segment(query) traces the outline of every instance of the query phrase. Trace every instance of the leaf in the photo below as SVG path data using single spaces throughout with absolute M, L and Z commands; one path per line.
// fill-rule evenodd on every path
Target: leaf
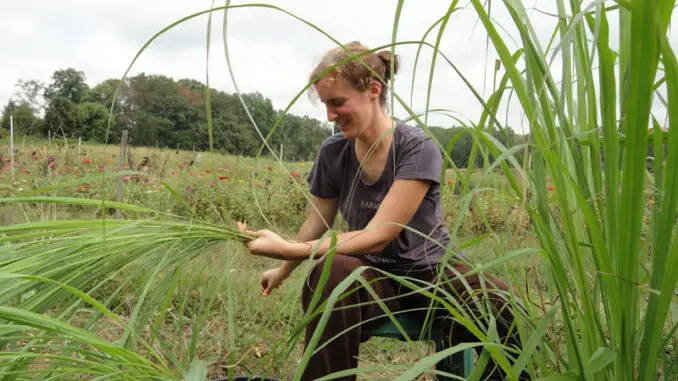
M 190 365 L 189 369 L 184 379 L 186 381 L 205 381 L 207 378 L 207 366 L 205 361 L 199 360 L 193 360 Z

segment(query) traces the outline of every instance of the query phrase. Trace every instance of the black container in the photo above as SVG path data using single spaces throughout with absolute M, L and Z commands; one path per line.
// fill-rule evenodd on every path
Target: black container
M 279 379 L 263 377 L 259 376 L 236 376 L 236 377 L 231 380 L 231 379 L 227 378 L 223 378 L 212 380 L 213 381 L 280 381 Z

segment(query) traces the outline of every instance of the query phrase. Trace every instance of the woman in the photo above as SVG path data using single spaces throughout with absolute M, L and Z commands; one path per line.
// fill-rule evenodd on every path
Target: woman
M 440 281 L 439 261 L 445 254 L 449 236 L 443 221 L 439 183 L 443 157 L 437 147 L 422 130 L 405 124 L 397 125 L 387 114 L 387 89 L 392 64 L 396 74 L 399 62 L 387 50 L 374 54 L 358 42 L 352 42 L 345 47 L 354 55 L 361 55 L 358 60 L 341 47 L 328 51 L 311 75 L 314 90 L 326 108 L 328 120 L 338 126 L 342 133 L 324 140 L 308 179 L 313 209 L 297 234 L 297 242 L 289 242 L 269 230 L 256 231 L 259 237 L 246 245 L 251 254 L 284 260 L 281 266 L 264 272 L 260 280 L 264 295 L 268 295 L 283 282 L 302 261 L 311 258 L 322 258 L 330 248 L 330 240 L 316 241 L 332 226 L 339 209 L 349 226 L 349 232 L 339 234 L 328 281 L 323 288 L 320 303 L 354 270 L 365 265 L 428 282 Z M 312 380 L 337 371 L 356 367 L 360 341 L 360 323 L 384 314 L 383 310 L 372 299 L 366 288 L 356 287 L 357 291 L 338 301 L 334 307 L 359 306 L 333 311 L 323 332 L 320 345 L 347 329 L 312 357 L 302 379 Z M 516 334 L 509 334 L 513 317 L 500 295 L 507 291 L 506 283 L 486 275 L 483 287 L 478 276 L 467 276 L 464 282 L 458 275 L 469 271 L 470 267 L 460 263 L 447 263 L 445 288 L 463 304 L 468 293 L 467 285 L 476 290 L 493 286 L 497 289 L 491 298 L 497 314 L 499 335 L 509 344 L 518 347 Z M 430 299 L 417 294 L 401 296 L 409 291 L 372 268 L 362 274 L 391 311 L 429 307 Z M 302 306 L 307 310 L 320 278 L 323 265 L 319 263 L 309 274 L 302 293 Z M 452 331 L 453 319 L 448 319 L 443 337 L 451 337 L 451 344 L 478 340 L 459 324 Z M 317 318 L 307 328 L 305 342 L 307 346 L 317 326 Z M 493 379 L 502 379 L 502 373 L 493 365 L 485 372 Z M 478 310 L 469 304 L 468 309 L 478 315 Z

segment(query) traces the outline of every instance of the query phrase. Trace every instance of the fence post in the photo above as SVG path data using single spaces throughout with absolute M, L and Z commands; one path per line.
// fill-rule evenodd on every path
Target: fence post
M 127 129 L 123 129 L 122 134 L 120 151 L 119 164 L 119 172 L 123 169 L 125 161 L 126 149 L 128 133 Z M 116 202 L 122 202 L 122 186 L 123 180 L 122 176 L 117 176 L 117 185 Z M 121 219 L 121 211 L 118 209 L 116 209 L 116 219 Z
M 14 116 L 10 115 L 10 162 L 11 176 L 12 182 L 14 179 L 14 159 L 15 161 L 14 154 L 14 138 L 13 121 L 13 117 Z

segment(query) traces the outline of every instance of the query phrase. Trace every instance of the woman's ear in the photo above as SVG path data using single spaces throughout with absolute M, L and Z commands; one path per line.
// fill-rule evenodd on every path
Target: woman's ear
M 375 80 L 372 80 L 369 87 L 368 92 L 369 90 L 370 99 L 374 99 L 378 100 L 380 95 L 382 91 L 382 85 L 379 81 Z

